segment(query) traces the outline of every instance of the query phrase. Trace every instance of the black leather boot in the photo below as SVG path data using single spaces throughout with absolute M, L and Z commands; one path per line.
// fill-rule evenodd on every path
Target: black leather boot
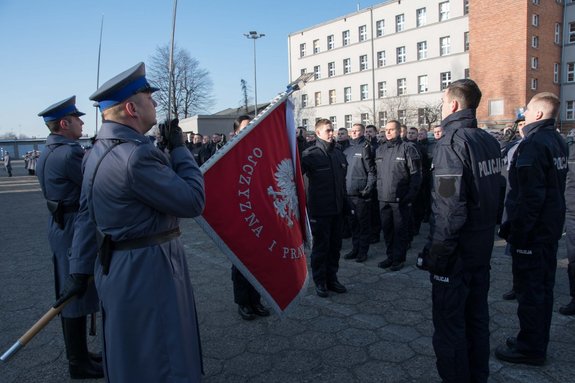
M 66 353 L 69 363 L 69 371 L 71 379 L 99 379 L 104 377 L 103 369 L 101 363 L 95 361 L 91 358 L 87 348 L 86 329 L 86 317 L 80 317 L 78 318 L 62 318 L 62 322 L 64 334 L 64 338 L 66 347 Z

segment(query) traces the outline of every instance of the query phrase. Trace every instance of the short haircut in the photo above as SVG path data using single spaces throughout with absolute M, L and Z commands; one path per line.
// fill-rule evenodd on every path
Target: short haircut
M 460 105 L 460 109 L 477 109 L 481 100 L 482 94 L 477 84 L 473 80 L 469 79 L 461 79 L 453 82 L 447 87 L 447 92 L 449 99 L 456 99 Z
M 235 120 L 233 126 L 233 130 L 236 134 L 242 122 L 246 120 L 251 120 L 250 116 L 246 115 L 239 115 Z M 221 132 L 220 135 L 222 135 Z
M 345 131 L 347 133 L 348 132 L 347 128 L 343 127 L 342 127 L 338 129 L 338 133 L 340 131 Z
M 560 101 L 558 97 L 554 93 L 548 92 L 542 92 L 533 96 L 532 101 L 544 103 L 547 107 L 545 111 L 547 115 L 549 115 L 554 118 L 557 114 L 559 110 L 560 105 Z
M 352 125 L 352 129 L 354 126 L 358 126 L 359 127 L 361 132 L 365 132 L 365 128 L 366 129 L 364 125 L 360 123 L 355 123 Z M 375 127 L 376 126 L 370 125 L 371 126 L 375 129 Z
M 393 124 L 396 130 L 400 131 L 401 129 L 401 124 L 398 120 L 392 119 L 394 120 L 389 120 L 386 125 Z
M 323 118 L 318 120 L 315 125 L 315 129 L 316 131 L 320 129 L 318 128 L 325 125 L 330 125 L 331 127 L 332 123 L 331 120 Z

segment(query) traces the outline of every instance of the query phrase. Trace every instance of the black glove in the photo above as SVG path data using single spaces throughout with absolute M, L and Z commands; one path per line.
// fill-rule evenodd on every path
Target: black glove
M 505 221 L 507 222 L 502 223 L 499 227 L 497 235 L 501 238 L 507 240 L 509 236 L 511 228 L 511 225 L 509 221 Z
M 182 129 L 178 125 L 180 120 L 176 118 L 177 119 L 172 119 L 169 123 L 169 127 L 167 133 L 167 147 L 170 151 L 177 147 L 184 146 L 184 141 Z
M 434 242 L 431 246 L 428 257 L 425 262 L 428 270 L 433 274 L 441 276 L 449 276 L 451 273 L 456 260 L 456 254 L 449 248 L 440 242 Z
M 76 296 L 78 298 L 82 297 L 86 291 L 91 277 L 91 275 L 87 274 L 70 274 L 67 281 L 62 294 L 54 305 L 53 307 L 56 308 L 66 301 L 72 297 Z

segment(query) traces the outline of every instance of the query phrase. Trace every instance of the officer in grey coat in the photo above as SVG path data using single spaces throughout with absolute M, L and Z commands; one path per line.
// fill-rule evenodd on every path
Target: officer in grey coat
M 163 126 L 162 133 L 169 155 L 155 147 L 145 135 L 156 123 L 156 104 L 151 95 L 157 89 L 150 86 L 146 79 L 144 63 L 139 63 L 103 84 L 90 98 L 98 103 L 104 119 L 96 141 L 85 162 L 79 222 L 81 227 L 88 227 L 87 221 L 94 221 L 98 231 L 99 249 L 95 272 L 95 282 L 101 301 L 103 324 L 104 364 L 105 375 L 108 382 L 179 382 L 184 383 L 201 382 L 202 362 L 199 333 L 194 297 L 183 246 L 179 236 L 179 217 L 195 217 L 202 213 L 205 201 L 203 176 L 191 154 L 184 144 L 184 138 L 176 120 Z M 83 251 L 75 250 L 71 258 L 71 272 L 73 276 L 88 274 L 93 257 L 83 258 Z M 70 291 L 82 290 L 82 283 L 70 284 Z
M 46 145 L 38 160 L 36 173 L 51 215 L 49 222 L 48 236 L 53 255 L 56 294 L 58 299 L 62 292 L 69 274 L 69 259 L 74 233 L 74 223 L 78 212 L 82 178 L 81 167 L 84 151 L 77 141 L 81 136 L 83 123 L 80 117 L 85 114 L 77 110 L 74 95 L 51 106 L 39 113 L 51 132 L 46 141 Z M 61 317 L 70 375 L 74 379 L 99 378 L 104 377 L 100 357 L 88 353 L 86 342 L 86 315 L 98 312 L 99 302 L 94 285 L 90 283 L 89 290 L 80 298 L 72 301 L 61 311 Z M 95 249 L 96 243 L 93 233 L 88 232 L 84 240 L 89 248 Z M 93 274 L 93 263 L 87 271 Z

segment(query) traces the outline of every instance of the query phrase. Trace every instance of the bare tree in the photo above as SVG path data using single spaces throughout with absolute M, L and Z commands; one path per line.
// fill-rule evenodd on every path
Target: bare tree
M 436 102 L 423 102 L 420 107 L 423 111 L 423 116 L 424 120 L 423 123 L 427 125 L 428 131 L 434 123 L 438 122 L 441 118 L 441 101 Z
M 212 84 L 208 71 L 200 67 L 199 61 L 189 55 L 188 50 L 180 49 L 175 45 L 173 61 L 173 72 L 171 88 L 171 115 L 181 119 L 189 117 L 209 109 L 213 105 Z M 168 45 L 157 48 L 155 53 L 151 58 L 151 62 L 148 68 L 147 76 L 152 84 L 160 89 L 154 96 L 161 114 L 168 115 L 169 63 L 169 56 L 170 50 Z

